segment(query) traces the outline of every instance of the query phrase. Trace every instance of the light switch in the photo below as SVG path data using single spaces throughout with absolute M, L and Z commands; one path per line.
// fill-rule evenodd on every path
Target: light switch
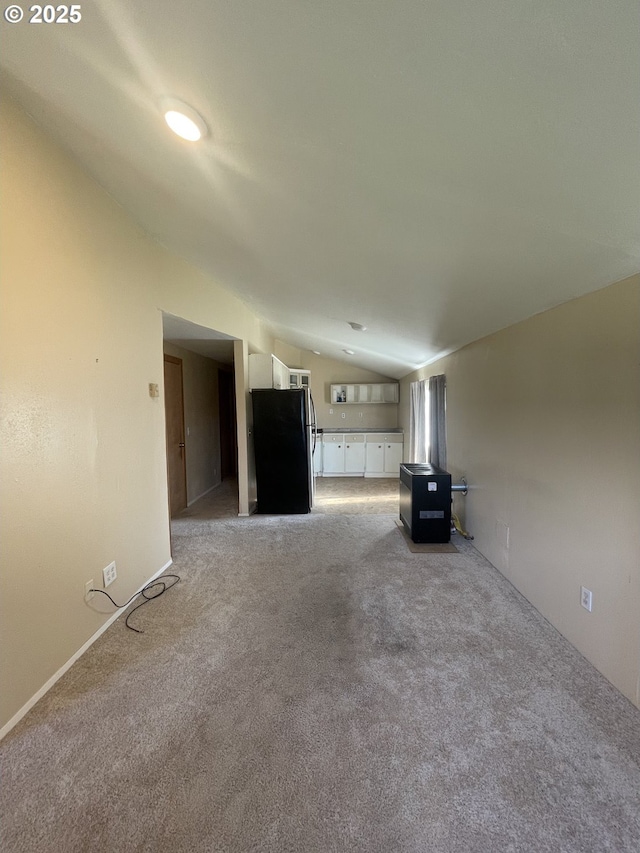
M 154 383 L 149 383 L 149 395 L 151 398 L 155 398 L 159 397 L 159 388 L 158 384 Z

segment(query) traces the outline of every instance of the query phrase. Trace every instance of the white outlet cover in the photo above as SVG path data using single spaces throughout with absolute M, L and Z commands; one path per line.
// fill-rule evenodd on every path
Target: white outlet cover
M 105 589 L 117 578 L 116 564 L 114 560 L 113 562 L 103 569 L 103 583 Z

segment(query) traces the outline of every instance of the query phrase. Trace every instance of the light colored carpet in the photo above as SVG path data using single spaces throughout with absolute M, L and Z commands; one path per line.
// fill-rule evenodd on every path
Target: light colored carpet
M 240 853 L 499 853 L 506 851 L 565 853 L 638 852 L 640 837 L 640 713 L 559 636 L 467 542 L 458 538 L 455 554 L 408 554 L 393 515 L 313 513 L 305 516 L 235 518 L 211 496 L 174 523 L 175 568 L 183 582 L 133 617 L 145 634 L 132 634 L 119 619 L 2 742 L 1 843 L 2 853 L 189 851 Z
M 456 553 L 458 549 L 452 542 L 444 543 L 419 543 L 413 542 L 409 534 L 401 521 L 396 518 L 396 528 L 401 535 L 409 551 L 413 553 Z M 454 538 L 457 538 L 457 534 L 454 534 Z

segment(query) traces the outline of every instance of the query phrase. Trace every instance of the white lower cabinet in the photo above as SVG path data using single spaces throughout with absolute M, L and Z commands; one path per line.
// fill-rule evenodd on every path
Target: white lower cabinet
M 366 455 L 365 474 L 370 474 L 370 472 L 384 472 L 384 444 L 381 440 L 377 441 L 366 440 Z
M 362 476 L 364 475 L 365 467 L 365 444 L 364 435 L 350 435 L 345 437 L 345 473 Z
M 395 476 L 399 477 L 399 468 L 402 461 L 403 453 L 403 445 L 399 443 L 386 443 L 384 449 L 384 473 L 389 476 Z
M 377 434 L 366 434 L 366 454 L 365 477 L 399 477 L 399 469 L 403 456 L 403 433 Z
M 323 435 L 323 475 L 328 476 L 345 473 L 345 462 L 344 435 L 331 434 L 333 435 Z
M 403 455 L 403 433 L 375 434 L 342 434 L 324 433 L 322 443 L 322 475 L 328 476 L 398 477 Z

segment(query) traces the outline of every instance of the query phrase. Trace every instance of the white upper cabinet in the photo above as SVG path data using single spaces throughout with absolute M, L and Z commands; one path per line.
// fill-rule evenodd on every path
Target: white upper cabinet
M 290 388 L 294 389 L 310 387 L 310 370 L 294 368 L 289 368 L 289 380 Z
M 249 355 L 249 385 L 251 389 L 266 388 L 285 390 L 290 388 L 289 368 L 272 354 L 264 354 L 258 353 Z
M 331 403 L 336 404 L 399 403 L 399 382 L 385 383 L 339 384 L 331 384 Z

